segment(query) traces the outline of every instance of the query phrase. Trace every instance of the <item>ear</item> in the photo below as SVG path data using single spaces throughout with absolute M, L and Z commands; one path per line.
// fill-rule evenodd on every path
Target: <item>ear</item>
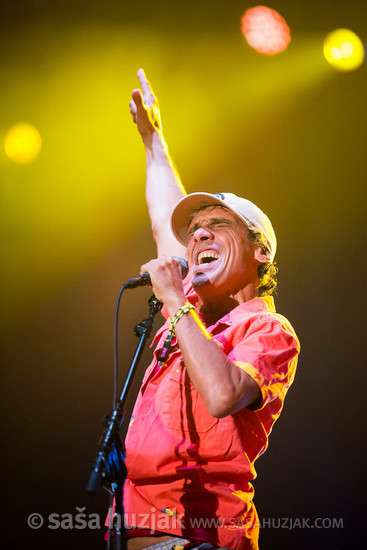
M 269 250 L 264 252 L 261 248 L 262 247 L 256 247 L 254 250 L 254 257 L 261 263 L 271 263 L 270 254 Z

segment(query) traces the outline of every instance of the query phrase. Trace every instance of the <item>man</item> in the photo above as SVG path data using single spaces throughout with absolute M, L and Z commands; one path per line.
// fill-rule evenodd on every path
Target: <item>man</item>
M 276 238 L 270 220 L 256 205 L 230 193 L 217 194 L 197 193 L 186 195 L 169 155 L 162 133 L 158 105 L 145 74 L 141 69 L 138 73 L 141 90 L 133 90 L 130 110 L 145 145 L 147 176 L 146 198 L 159 257 L 141 266 L 141 272 L 149 272 L 154 293 L 163 304 L 168 321 L 158 332 L 154 341 L 155 349 L 153 362 L 147 370 L 135 406 L 126 440 L 128 478 L 124 490 L 124 504 L 127 523 L 136 528 L 129 531 L 129 549 L 134 550 L 166 542 L 169 547 L 188 543 L 188 547 L 213 548 L 219 547 L 246 550 L 258 548 L 258 518 L 252 501 L 253 488 L 250 482 L 255 476 L 254 461 L 267 447 L 269 433 L 282 408 L 286 392 L 293 380 L 299 348 L 298 340 L 289 322 L 275 312 L 271 293 L 274 287 Z M 173 256 L 187 257 L 190 274 L 182 281 L 181 262 Z

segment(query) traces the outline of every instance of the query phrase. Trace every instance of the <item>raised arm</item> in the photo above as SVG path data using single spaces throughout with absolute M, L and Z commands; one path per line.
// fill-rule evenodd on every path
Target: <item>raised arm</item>
M 154 237 L 157 247 L 158 256 L 162 255 L 186 257 L 186 249 L 174 238 L 170 225 L 170 219 L 172 211 L 175 205 L 186 193 L 171 159 L 163 136 L 158 102 L 142 69 L 137 73 L 141 88 L 133 90 L 130 105 L 130 111 L 144 143 L 146 152 L 146 198 Z

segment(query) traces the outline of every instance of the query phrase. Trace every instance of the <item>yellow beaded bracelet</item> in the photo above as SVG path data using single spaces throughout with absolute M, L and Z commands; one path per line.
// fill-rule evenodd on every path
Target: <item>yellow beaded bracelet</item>
M 185 313 L 190 312 L 194 318 L 197 324 L 207 339 L 211 339 L 211 335 L 207 331 L 205 325 L 201 320 L 198 315 L 194 306 L 187 301 L 177 312 L 173 318 L 171 322 L 170 330 L 174 331 L 174 329 L 178 321 Z
M 191 310 L 195 310 L 194 306 L 188 302 L 187 302 L 182 306 L 180 307 L 171 321 L 170 330 L 174 329 L 178 321 L 182 318 L 184 314 L 188 313 Z
M 211 339 L 211 337 L 207 331 L 205 326 L 197 314 L 194 306 L 187 301 L 183 306 L 181 306 L 172 319 L 171 322 L 168 335 L 158 358 L 160 362 L 164 362 L 167 360 L 170 350 L 172 342 L 175 336 L 175 327 L 177 323 L 183 316 L 185 314 L 189 312 L 192 314 L 201 330 L 206 337 L 206 338 Z

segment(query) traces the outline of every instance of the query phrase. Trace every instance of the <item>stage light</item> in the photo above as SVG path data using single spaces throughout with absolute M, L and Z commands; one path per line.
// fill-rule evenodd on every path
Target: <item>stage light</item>
M 242 32 L 246 40 L 251 47 L 261 54 L 272 55 L 278 54 L 286 49 L 291 39 L 290 34 L 290 30 L 285 20 L 276 10 L 263 6 L 259 6 L 247 9 L 241 20 L 242 26 Z
M 354 32 L 347 29 L 336 29 L 327 35 L 324 42 L 324 55 L 329 64 L 336 69 L 342 71 L 349 71 L 354 70 L 360 67 L 364 61 L 365 53 L 364 47 L 362 42 L 358 36 Z
M 18 164 L 27 164 L 35 160 L 38 156 L 41 150 L 42 144 L 42 140 L 39 131 L 32 125 L 25 122 L 14 124 L 6 134 L 4 145 L 5 152 L 9 159 Z

